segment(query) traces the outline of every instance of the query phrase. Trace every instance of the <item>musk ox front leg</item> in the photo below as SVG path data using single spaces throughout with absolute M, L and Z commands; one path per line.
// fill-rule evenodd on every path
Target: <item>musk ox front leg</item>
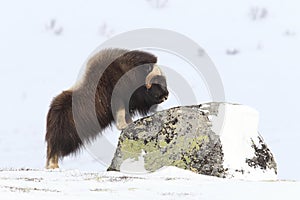
M 126 112 L 125 106 L 123 102 L 119 100 L 117 100 L 115 105 L 116 107 L 115 115 L 116 119 L 116 126 L 118 130 L 122 130 L 126 128 L 129 125 L 127 124 L 132 122 L 132 120 L 128 112 Z
M 119 130 L 122 130 L 126 128 L 127 126 L 126 117 L 126 113 L 124 108 L 121 108 L 121 109 L 117 111 L 116 116 L 117 120 L 116 118 L 116 125 Z

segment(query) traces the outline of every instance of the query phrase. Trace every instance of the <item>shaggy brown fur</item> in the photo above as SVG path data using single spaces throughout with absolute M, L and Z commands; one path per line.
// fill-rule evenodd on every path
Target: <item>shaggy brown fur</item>
M 85 142 L 90 142 L 104 129 L 114 122 L 116 122 L 119 129 L 125 128 L 126 124 L 131 122 L 131 117 L 136 113 L 145 114 L 149 113 L 152 108 L 166 99 L 168 95 L 165 77 L 160 74 L 146 77 L 153 71 L 157 58 L 153 55 L 149 53 L 141 51 L 130 51 L 122 49 L 107 49 L 99 52 L 88 61 L 84 75 L 72 88 L 63 92 L 53 99 L 47 117 L 47 128 L 46 132 L 47 152 L 47 168 L 58 168 L 58 160 L 70 154 L 75 153 L 82 147 Z M 150 78 L 151 85 L 146 87 L 145 80 Z M 127 92 L 133 89 L 134 91 L 132 95 Z M 119 88 L 114 88 L 120 80 Z M 113 90 L 117 98 L 112 98 Z M 131 69 L 134 73 L 129 73 Z M 140 70 L 134 71 L 135 68 Z M 126 99 L 129 94 L 129 99 Z

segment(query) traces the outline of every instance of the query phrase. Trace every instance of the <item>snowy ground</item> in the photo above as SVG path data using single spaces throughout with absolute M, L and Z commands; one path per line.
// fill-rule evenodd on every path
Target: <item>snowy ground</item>
M 22 168 L 43 169 L 45 162 L 45 118 L 51 99 L 61 91 L 70 87 L 75 81 L 82 65 L 93 50 L 104 41 L 115 34 L 139 28 L 151 27 L 169 29 L 182 33 L 200 44 L 216 64 L 223 81 L 227 101 L 245 104 L 253 107 L 260 112 L 259 130 L 273 152 L 278 163 L 279 179 L 300 180 L 300 162 L 298 158 L 300 137 L 298 124 L 300 113 L 300 96 L 298 90 L 300 84 L 299 55 L 300 49 L 299 0 L 284 1 L 280 0 L 229 0 L 225 1 L 213 0 L 194 0 L 188 1 L 170 0 L 165 4 L 163 0 L 158 4 L 153 0 L 109 1 L 105 0 L 77 1 L 70 0 L 62 1 L 57 0 L 47 1 L 30 0 L 24 1 L 12 0 L 0 3 L 0 89 L 1 93 L 0 116 L 0 168 Z M 250 185 L 251 189 L 260 191 L 272 191 L 272 195 L 278 197 L 285 194 L 289 187 L 299 187 L 298 183 L 291 182 L 261 183 L 256 184 L 230 181 L 226 184 L 209 180 L 205 181 L 198 177 L 194 182 L 184 183 L 182 187 L 192 186 L 188 192 L 193 190 L 202 195 L 213 196 L 213 190 L 223 190 L 229 195 L 229 191 L 240 191 L 234 187 L 241 187 L 245 190 Z M 75 169 L 89 171 L 100 171 L 105 169 L 89 153 L 84 152 L 77 157 L 65 159 L 61 165 L 62 169 Z M 210 101 L 209 95 L 200 86 L 203 82 L 190 83 L 199 94 L 198 103 Z M 46 172 L 32 171 L 27 176 L 48 177 L 55 179 L 54 174 L 63 178 L 65 173 L 55 173 L 48 176 Z M 180 67 L 179 63 L 159 55 L 161 64 Z M 182 65 L 183 74 L 187 79 L 191 79 L 187 69 Z M 181 183 L 164 181 L 166 185 L 176 185 Z M 39 184 L 32 181 L 21 180 L 25 184 Z M 119 132 L 113 131 L 113 137 L 116 141 Z M 152 186 L 160 193 L 159 183 Z M 18 182 L 11 181 L 14 187 L 18 187 Z M 204 192 L 198 191 L 197 186 L 204 188 Z M 182 193 L 170 190 L 175 196 Z M 105 192 L 109 195 L 118 195 L 118 193 Z M 25 172 L 20 172 L 20 176 L 26 177 Z M 3 187 L 1 191 L 11 189 Z M 12 177 L 19 174 L 12 172 Z M 85 179 L 80 174 L 78 179 Z M 232 187 L 228 192 L 224 189 Z M 55 191 L 48 195 L 56 195 Z M 87 185 L 83 184 L 87 191 Z M 5 177 L 2 172 L 1 177 Z
M 114 172 L 104 172 L 100 173 L 84 172 L 77 170 L 60 171 L 18 170 L 6 170 L 0 171 L 0 194 L 2 199 L 10 200 L 11 199 L 28 199 L 32 200 L 51 199 L 55 198 L 62 199 L 143 199 L 199 199 L 203 200 L 220 199 L 241 199 L 245 200 L 260 199 L 299 199 L 300 195 L 299 186 L 300 188 L 300 182 L 285 181 L 267 182 L 250 182 L 234 180 L 228 180 L 199 175 L 173 167 L 168 167 L 152 174 L 144 175 L 139 175 L 125 174 Z

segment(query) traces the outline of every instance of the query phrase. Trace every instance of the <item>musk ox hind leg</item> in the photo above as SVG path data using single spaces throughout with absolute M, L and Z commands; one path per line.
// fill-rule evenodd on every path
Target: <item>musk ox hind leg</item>
M 50 158 L 49 153 L 51 150 L 51 146 L 50 148 L 48 144 L 47 149 L 47 158 L 46 165 L 46 169 L 54 169 L 59 168 L 58 161 L 58 155 L 56 154 L 51 157 Z
M 58 160 L 70 154 L 77 152 L 83 144 L 82 141 L 78 135 L 73 118 L 72 109 L 72 92 L 68 91 L 65 91 L 56 97 L 55 97 L 51 104 L 47 117 L 46 134 L 45 139 L 47 143 L 47 157 L 46 168 L 50 169 L 59 168 Z

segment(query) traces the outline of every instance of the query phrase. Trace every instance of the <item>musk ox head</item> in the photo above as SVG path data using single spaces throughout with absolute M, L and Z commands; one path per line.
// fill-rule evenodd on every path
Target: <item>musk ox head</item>
M 127 114 L 132 115 L 137 113 L 145 115 L 151 112 L 155 111 L 156 105 L 161 103 L 167 99 L 169 93 L 167 87 L 166 78 L 157 64 L 157 58 L 152 54 L 144 51 L 135 50 L 131 51 L 127 51 L 117 58 L 109 67 L 103 77 L 111 77 L 108 81 L 118 80 L 112 84 L 113 88 L 112 103 L 112 110 L 113 114 L 116 113 L 114 119 L 117 119 L 117 124 L 119 119 L 123 117 L 118 117 L 118 110 L 122 110 L 122 103 L 127 115 Z M 125 127 L 124 123 L 120 127 Z
M 147 52 L 141 51 L 130 51 L 125 54 L 121 57 L 124 62 L 122 62 L 125 66 L 124 68 L 132 70 L 131 73 L 126 73 L 127 80 L 122 83 L 121 89 L 122 97 L 126 97 L 124 99 L 130 99 L 129 104 L 129 114 L 132 115 L 138 113 L 145 115 L 156 110 L 157 106 L 168 98 L 169 92 L 167 86 L 166 78 L 157 64 L 157 58 L 153 55 Z M 127 105 L 126 100 L 125 101 L 125 108 Z M 126 88 L 131 88 L 129 89 L 126 92 Z M 130 90 L 134 88 L 135 91 Z M 128 98 L 128 94 L 130 97 Z M 130 83 L 130 85 L 127 84 Z
M 169 93 L 167 86 L 166 78 L 159 67 L 156 63 L 151 63 L 144 66 L 142 66 L 146 69 L 147 73 L 143 76 L 143 84 L 140 86 L 135 90 L 130 98 L 129 106 L 130 112 L 131 114 L 137 112 L 138 112 L 143 115 L 145 115 L 156 110 L 158 104 L 159 104 L 167 100 Z
M 161 103 L 166 100 L 167 100 L 168 96 L 169 93 L 167 88 L 166 79 L 163 75 L 160 69 L 157 65 L 154 65 L 152 70 L 146 77 L 145 82 L 145 86 L 147 90 L 146 95 L 148 99 L 157 104 Z

